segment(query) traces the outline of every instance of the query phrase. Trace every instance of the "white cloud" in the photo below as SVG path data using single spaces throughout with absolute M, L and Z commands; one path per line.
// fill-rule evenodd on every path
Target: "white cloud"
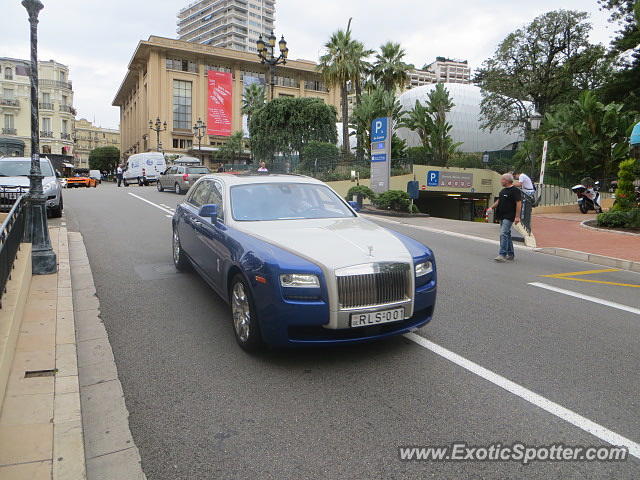
M 468 60 L 474 69 L 493 52 L 498 42 L 508 33 L 545 11 L 560 8 L 555 0 L 540 0 L 532 2 L 521 0 L 462 0 L 447 2 L 427 0 L 350 0 L 325 0 L 321 2 L 304 2 L 300 0 L 276 0 L 276 35 L 284 34 L 289 44 L 291 58 L 317 59 L 324 43 L 333 31 L 345 27 L 351 16 L 353 33 L 370 48 L 376 48 L 387 40 L 399 42 L 406 48 L 408 61 L 419 67 L 440 55 Z M 153 34 L 173 38 L 175 34 L 177 10 L 188 3 L 168 0 L 140 1 L 126 0 L 43 0 L 45 8 L 40 15 L 40 60 L 54 59 L 70 66 L 78 115 L 93 120 L 105 127 L 117 127 L 119 120 L 118 109 L 110 105 L 124 76 L 131 56 L 138 42 Z M 28 58 L 29 32 L 26 12 L 18 0 L 12 0 L 9 5 L 3 4 L 4 25 L 0 46 L 0 56 Z M 616 27 L 607 23 L 607 13 L 598 11 L 596 0 L 564 0 L 561 8 L 585 10 L 591 13 L 594 26 L 593 40 L 607 44 Z

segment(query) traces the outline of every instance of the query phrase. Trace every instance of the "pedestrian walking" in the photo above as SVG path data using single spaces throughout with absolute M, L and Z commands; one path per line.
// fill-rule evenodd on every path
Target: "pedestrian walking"
M 116 168 L 117 187 L 120 187 L 123 179 L 123 172 L 122 165 L 118 165 L 117 170 Z
M 522 204 L 522 195 L 520 189 L 514 186 L 514 178 L 512 174 L 508 173 L 501 176 L 501 184 L 503 188 L 500 192 L 498 199 L 489 209 L 495 211 L 496 218 L 500 220 L 500 245 L 499 254 L 494 260 L 498 262 L 513 261 L 515 257 L 511 232 L 511 225 L 520 223 L 520 219 Z
M 524 173 L 516 171 L 514 173 L 514 186 L 520 189 L 522 193 L 522 201 L 521 218 L 522 224 L 528 233 L 531 234 L 531 220 L 532 210 L 535 204 L 536 198 L 536 189 L 530 177 Z

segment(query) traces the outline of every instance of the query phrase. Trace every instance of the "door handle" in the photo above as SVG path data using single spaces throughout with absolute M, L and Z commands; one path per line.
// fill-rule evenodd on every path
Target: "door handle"
M 202 222 L 199 220 L 193 220 L 192 223 L 194 226 L 198 226 L 196 227 L 202 226 Z

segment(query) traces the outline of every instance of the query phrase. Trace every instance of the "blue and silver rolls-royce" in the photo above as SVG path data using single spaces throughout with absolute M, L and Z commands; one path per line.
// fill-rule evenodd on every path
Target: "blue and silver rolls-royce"
M 246 350 L 256 350 L 264 344 L 282 346 L 359 342 L 410 332 L 429 322 L 434 310 L 436 294 L 436 267 L 432 251 L 420 243 L 399 233 L 388 230 L 362 217 L 327 185 L 315 179 L 291 175 L 220 174 L 204 176 L 192 186 L 184 202 L 179 205 L 173 218 L 173 258 L 177 269 L 183 270 L 193 267 L 231 307 L 233 328 L 239 345 Z

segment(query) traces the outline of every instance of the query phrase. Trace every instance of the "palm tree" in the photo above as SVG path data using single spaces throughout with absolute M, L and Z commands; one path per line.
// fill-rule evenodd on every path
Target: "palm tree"
M 429 148 L 429 138 L 433 128 L 433 121 L 429 109 L 417 100 L 416 101 L 413 109 L 403 112 L 399 125 L 417 133 L 424 148 Z
M 354 78 L 356 68 L 353 62 L 353 45 L 350 30 L 339 30 L 332 34 L 329 40 L 324 46 L 325 52 L 320 58 L 318 69 L 321 73 L 326 84 L 331 87 L 339 87 L 341 90 L 341 101 L 343 137 L 343 153 L 348 155 L 350 148 L 349 140 L 348 103 L 348 97 L 347 84 Z
M 384 89 L 391 92 L 395 92 L 397 88 L 401 88 L 405 85 L 408 78 L 408 71 L 410 68 L 408 64 L 404 63 L 403 59 L 406 53 L 399 43 L 394 43 L 389 41 L 380 47 L 380 53 L 376 54 L 376 59 L 373 65 L 372 74 L 377 83 L 382 85 Z
M 370 73 L 371 69 L 371 65 L 367 59 L 374 53 L 374 50 L 366 49 L 363 43 L 356 40 L 352 41 L 352 47 L 351 51 L 352 55 L 354 70 L 354 77 L 352 81 L 355 85 L 355 101 L 356 107 L 360 105 L 362 96 L 362 89 L 364 81 Z M 356 148 L 357 156 L 358 160 L 363 160 L 364 151 L 362 145 L 362 140 L 361 136 L 356 134 L 357 145 Z
M 249 129 L 251 117 L 256 111 L 264 106 L 265 102 L 265 89 L 263 85 L 255 83 L 246 87 L 243 94 L 242 105 L 242 113 L 247 114 L 247 125 Z

